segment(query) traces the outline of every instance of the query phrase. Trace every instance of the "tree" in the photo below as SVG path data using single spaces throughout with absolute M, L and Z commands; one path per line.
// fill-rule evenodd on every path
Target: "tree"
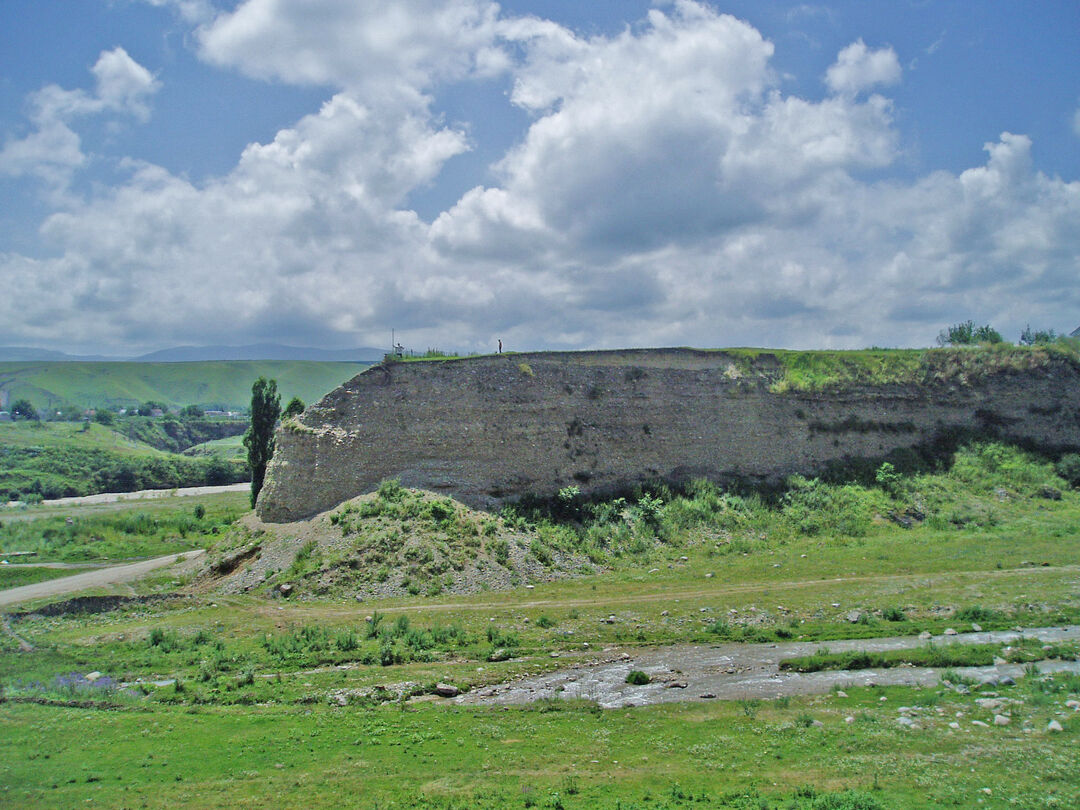
M 951 326 L 939 333 L 937 340 L 938 344 L 942 346 L 972 345 L 982 343 L 1000 343 L 1004 342 L 1001 334 L 994 329 L 988 324 L 977 327 L 971 319 Z
M 32 403 L 24 398 L 15 401 L 11 407 L 11 414 L 13 419 L 22 418 L 29 420 L 38 420 L 38 414 Z
M 183 407 L 180 411 L 180 417 L 183 419 L 191 419 L 200 418 L 205 415 L 203 409 L 197 405 L 191 404 Z
M 253 509 L 263 485 L 266 469 L 274 451 L 274 431 L 281 412 L 279 395 L 277 391 L 276 381 L 261 376 L 252 384 L 251 421 L 242 441 L 247 450 L 247 457 L 252 476 L 250 501 Z
M 1034 332 L 1028 324 L 1021 334 L 1019 341 L 1020 345 L 1031 345 L 1050 344 L 1055 342 L 1059 338 L 1054 329 L 1046 331 L 1042 330 L 1035 330 Z
M 304 402 L 298 397 L 294 396 L 286 406 L 282 414 L 282 419 L 284 419 L 300 415 L 306 407 Z
M 112 411 L 105 409 L 96 409 L 94 416 L 94 420 L 98 423 L 105 426 L 111 426 L 115 424 L 115 416 Z

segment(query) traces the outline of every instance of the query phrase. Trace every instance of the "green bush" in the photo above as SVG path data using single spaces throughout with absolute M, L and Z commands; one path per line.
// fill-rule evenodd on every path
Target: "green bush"
M 651 679 L 645 672 L 638 670 L 632 670 L 627 674 L 625 681 L 627 684 L 636 685 L 645 685 L 650 683 Z
M 389 502 L 395 502 L 400 501 L 406 492 L 398 479 L 389 479 L 382 482 L 379 486 L 377 492 L 379 498 L 384 501 Z
M 1080 454 L 1074 453 L 1070 453 L 1065 455 L 1055 464 L 1054 469 L 1057 475 L 1063 479 L 1071 486 L 1075 488 L 1080 488 Z
M 857 537 L 865 535 L 872 524 L 873 515 L 887 511 L 888 502 L 883 493 L 853 484 L 837 485 L 825 484 L 817 479 L 807 479 L 801 476 L 793 476 L 788 482 L 789 488 L 783 497 L 781 505 L 782 514 L 796 532 L 806 535 L 833 534 L 842 536 Z

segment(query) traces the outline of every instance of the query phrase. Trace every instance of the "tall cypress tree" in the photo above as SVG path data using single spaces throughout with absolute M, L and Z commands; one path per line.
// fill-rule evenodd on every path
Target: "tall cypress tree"
M 243 443 L 247 450 L 247 458 L 252 474 L 250 502 L 253 509 L 263 485 L 266 469 L 274 451 L 274 431 L 281 412 L 280 403 L 280 396 L 277 391 L 276 381 L 261 376 L 253 383 L 251 406 L 251 422 L 243 438 Z

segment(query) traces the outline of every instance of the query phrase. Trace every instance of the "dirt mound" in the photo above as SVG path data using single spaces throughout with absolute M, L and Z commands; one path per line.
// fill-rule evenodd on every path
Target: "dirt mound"
M 387 482 L 375 493 L 358 497 L 310 519 L 286 524 L 263 523 L 253 514 L 243 518 L 211 553 L 195 587 L 199 590 L 233 593 L 264 590 L 270 595 L 300 598 L 307 596 L 355 597 L 361 599 L 411 595 L 466 594 L 486 590 L 497 590 L 596 571 L 586 557 L 555 549 L 526 527 L 508 524 L 501 516 L 471 509 L 449 498 Z

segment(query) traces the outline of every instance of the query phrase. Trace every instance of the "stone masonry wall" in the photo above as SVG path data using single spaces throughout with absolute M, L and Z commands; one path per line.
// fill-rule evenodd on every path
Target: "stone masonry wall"
M 1034 370 L 992 372 L 972 382 L 854 387 L 818 392 L 771 393 L 769 386 L 780 372 L 775 356 L 759 355 L 750 371 L 723 352 L 642 349 L 601 352 L 541 353 L 490 356 L 455 360 L 385 364 L 372 367 L 334 391 L 277 432 L 277 446 L 256 511 L 263 520 L 282 522 L 309 517 L 397 477 L 403 485 L 443 492 L 474 506 L 493 506 L 529 494 L 550 495 L 572 484 L 587 494 L 615 491 L 656 479 L 678 482 L 699 477 L 775 481 L 796 472 L 812 475 L 833 460 L 879 457 L 893 450 L 923 444 L 948 429 L 993 429 L 1005 438 L 1058 447 L 1080 448 L 1080 377 L 1071 362 L 1054 360 Z

